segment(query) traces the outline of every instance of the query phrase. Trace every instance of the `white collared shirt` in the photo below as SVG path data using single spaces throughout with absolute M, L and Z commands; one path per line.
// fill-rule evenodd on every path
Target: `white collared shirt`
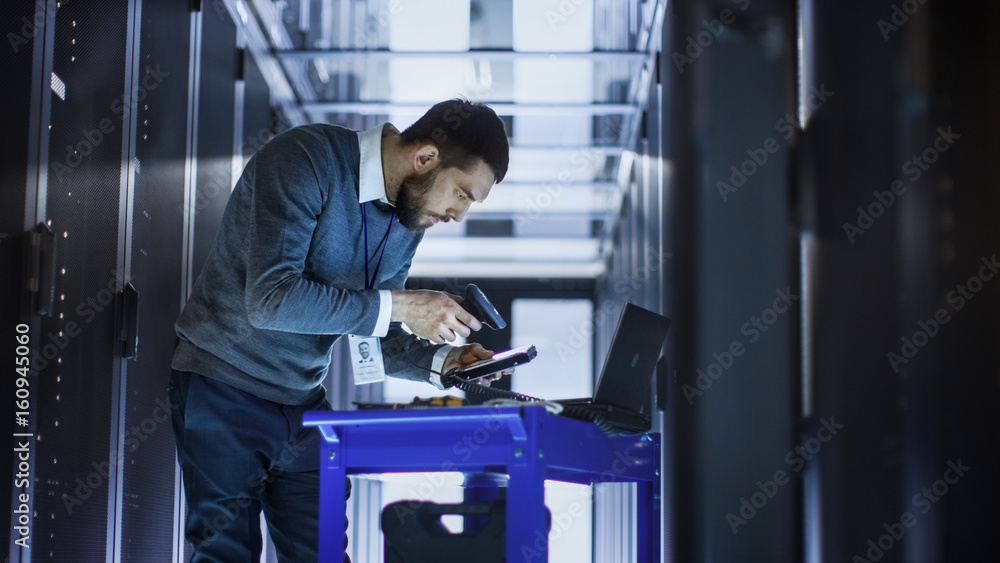
M 387 198 L 385 186 L 385 181 L 381 158 L 381 141 L 384 128 L 392 124 L 386 123 L 357 133 L 360 147 L 360 170 L 359 203 L 364 203 L 369 201 L 378 200 L 389 205 L 393 205 Z
M 386 195 L 384 174 L 382 166 L 381 153 L 381 140 L 384 126 L 392 126 L 386 123 L 358 133 L 360 150 L 359 189 L 359 203 L 363 204 L 369 201 L 378 200 L 390 205 Z M 378 290 L 380 297 L 379 315 L 372 336 L 382 337 L 387 334 L 391 318 L 392 308 L 391 290 Z
M 381 158 L 381 140 L 384 128 L 392 124 L 386 123 L 358 133 L 360 149 L 359 196 L 359 203 L 377 200 L 390 205 L 386 195 L 384 174 Z M 392 307 L 391 291 L 387 290 L 379 290 L 380 296 L 380 304 L 379 315 L 373 335 L 379 337 L 386 336 L 390 322 Z M 443 369 L 446 357 L 453 347 L 449 345 L 445 345 L 435 353 L 432 362 L 430 378 L 432 384 L 440 389 L 444 388 L 439 374 Z

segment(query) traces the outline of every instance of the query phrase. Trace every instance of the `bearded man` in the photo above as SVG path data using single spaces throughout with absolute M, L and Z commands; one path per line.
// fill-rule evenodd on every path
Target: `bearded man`
M 442 389 L 440 373 L 493 355 L 478 344 L 457 347 L 446 344 L 480 329 L 482 324 L 459 305 L 458 298 L 441 292 L 404 290 L 410 263 L 425 230 L 438 223 L 462 220 L 472 203 L 481 202 L 506 174 L 510 151 L 503 124 L 490 107 L 458 99 L 439 103 L 402 133 L 389 123 L 361 132 L 325 124 L 300 125 L 273 138 L 250 159 L 229 199 L 213 247 L 175 326 L 179 341 L 172 361 L 171 398 L 177 406 L 173 423 L 188 508 L 184 533 L 195 549 L 192 561 L 258 561 L 262 547 L 259 517 L 263 511 L 280 561 L 315 562 L 318 543 L 319 431 L 301 425 L 304 411 L 330 409 L 323 386 L 335 342 L 343 335 L 381 339 L 385 375 L 428 382 Z

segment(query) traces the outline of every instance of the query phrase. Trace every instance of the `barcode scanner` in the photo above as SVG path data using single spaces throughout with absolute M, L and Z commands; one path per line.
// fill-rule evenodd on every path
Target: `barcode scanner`
M 499 313 L 482 291 L 474 284 L 468 284 L 465 289 L 464 298 L 461 304 L 462 307 L 471 314 L 485 326 L 491 329 L 498 330 L 506 327 L 506 323 Z

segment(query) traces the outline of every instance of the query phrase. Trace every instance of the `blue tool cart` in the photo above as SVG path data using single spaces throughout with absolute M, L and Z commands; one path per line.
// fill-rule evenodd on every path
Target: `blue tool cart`
M 345 476 L 353 474 L 454 471 L 466 473 L 497 473 L 509 476 L 506 494 L 506 560 L 548 560 L 547 513 L 544 503 L 544 480 L 549 479 L 584 484 L 604 482 L 633 482 L 637 483 L 638 561 L 658 560 L 660 533 L 660 434 L 645 434 L 609 437 L 591 423 L 550 414 L 541 406 L 512 406 L 309 412 L 304 415 L 304 425 L 319 427 L 324 439 L 321 448 L 320 534 L 320 562 L 341 562 L 343 558 L 343 536 L 345 512 Z

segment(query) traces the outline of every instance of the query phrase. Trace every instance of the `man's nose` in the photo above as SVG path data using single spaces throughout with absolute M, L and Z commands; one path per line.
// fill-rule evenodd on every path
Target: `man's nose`
M 470 204 L 469 203 L 465 203 L 458 208 L 450 211 L 449 214 L 450 217 L 457 222 L 461 222 L 464 218 L 469 208 Z

